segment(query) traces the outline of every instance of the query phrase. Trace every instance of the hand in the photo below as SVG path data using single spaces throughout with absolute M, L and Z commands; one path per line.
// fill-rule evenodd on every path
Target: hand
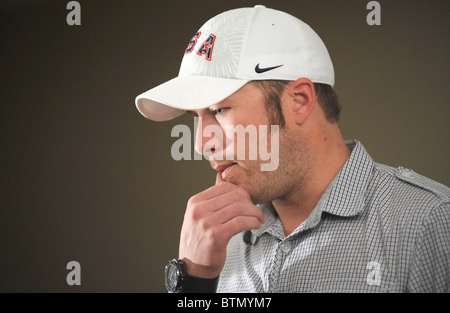
M 216 185 L 191 197 L 188 202 L 181 233 L 179 256 L 185 263 L 187 272 L 192 276 L 207 278 L 216 278 L 222 270 L 226 260 L 226 248 L 229 241 L 234 235 L 247 230 L 259 228 L 267 220 L 261 209 L 253 204 L 248 193 L 238 186 L 228 182 L 224 182 L 219 171 L 216 178 Z

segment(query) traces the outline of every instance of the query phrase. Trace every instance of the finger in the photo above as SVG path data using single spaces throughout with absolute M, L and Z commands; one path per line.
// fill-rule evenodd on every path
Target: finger
M 248 201 L 248 198 L 247 198 L 243 196 L 239 193 L 234 191 L 235 190 L 226 190 L 222 193 L 218 194 L 214 197 L 207 199 L 203 199 L 201 205 L 208 208 L 210 212 L 216 212 L 234 203 L 236 203 Z
M 247 203 L 240 201 L 242 202 L 233 202 L 229 204 L 221 209 L 216 211 L 210 218 L 213 218 L 215 223 L 224 224 L 236 217 L 239 216 L 255 217 L 259 220 L 261 224 L 265 223 L 267 219 L 266 217 L 260 208 L 256 206 L 251 203 Z
M 240 194 L 241 194 L 242 197 L 246 197 L 250 199 L 250 196 L 249 196 L 247 191 L 246 191 L 240 187 L 234 184 L 221 180 L 221 176 L 220 178 L 216 177 L 216 183 L 220 180 L 222 181 L 217 184 L 201 192 L 196 195 L 196 198 L 203 200 L 208 200 L 229 192 L 231 191 L 235 191 Z M 220 176 L 220 173 L 218 173 L 218 176 Z
M 238 187 L 229 183 L 222 183 L 224 184 L 215 185 L 203 191 L 202 191 L 194 196 L 197 200 L 202 201 L 204 201 L 215 198 L 222 195 L 234 190 L 234 189 Z
M 221 183 L 226 182 L 222 179 L 221 172 L 219 171 L 216 176 L 216 180 L 215 184 L 216 186 L 220 184 Z
M 221 224 L 219 228 L 221 233 L 225 238 L 226 240 L 230 240 L 234 236 L 242 232 L 253 229 L 259 229 L 262 225 L 259 219 L 253 216 L 237 216 L 225 223 L 226 224 Z

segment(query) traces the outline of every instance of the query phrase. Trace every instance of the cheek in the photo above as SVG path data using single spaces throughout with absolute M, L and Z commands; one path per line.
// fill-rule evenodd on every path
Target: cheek
M 233 155 L 236 161 L 244 161 L 250 164 L 254 163 L 257 161 L 266 160 L 268 159 L 267 152 L 270 147 L 270 139 L 265 134 L 265 125 L 259 129 L 253 125 L 248 125 L 245 127 L 239 125 L 231 129 L 231 128 L 226 131 L 226 136 L 225 149 L 226 155 Z
M 268 130 L 270 133 L 270 123 L 268 126 L 268 117 L 260 110 L 240 110 L 236 109 L 225 116 L 218 118 L 218 122 L 224 131 L 223 142 L 223 150 L 224 155 L 227 160 L 233 159 L 239 161 L 255 161 L 265 159 L 260 157 L 260 151 L 268 151 L 270 144 L 270 136 L 266 135 Z M 261 132 L 263 132 L 261 137 Z

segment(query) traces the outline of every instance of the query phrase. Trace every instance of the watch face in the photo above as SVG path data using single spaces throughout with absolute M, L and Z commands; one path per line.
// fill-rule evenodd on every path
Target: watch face
M 179 267 L 177 262 L 173 260 L 167 264 L 167 265 L 165 269 L 165 282 L 166 288 L 168 291 L 173 293 L 178 292 L 179 286 Z

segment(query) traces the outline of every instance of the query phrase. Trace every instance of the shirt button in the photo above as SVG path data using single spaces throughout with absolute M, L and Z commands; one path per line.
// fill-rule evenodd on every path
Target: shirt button
M 280 247 L 281 249 L 284 253 L 288 253 L 290 252 L 292 248 L 291 244 L 287 241 L 282 243 L 281 243 Z
M 399 175 L 400 175 L 405 178 L 409 178 L 413 177 L 413 171 L 409 169 L 401 167 L 399 167 L 398 170 Z
M 402 172 L 402 176 L 406 178 L 411 178 L 413 176 L 411 172 L 407 171 L 403 171 L 405 172 Z

